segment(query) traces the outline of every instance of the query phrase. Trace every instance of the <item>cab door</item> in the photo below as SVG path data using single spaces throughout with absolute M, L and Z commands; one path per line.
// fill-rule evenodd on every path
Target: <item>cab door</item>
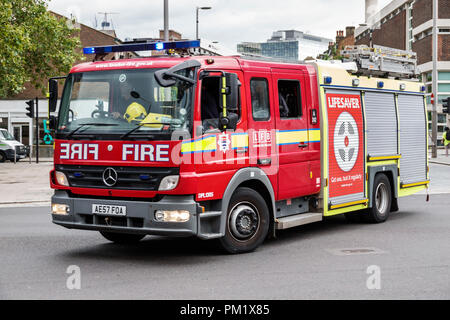
M 278 152 L 279 156 L 278 187 L 278 200 L 284 200 L 312 194 L 316 190 L 315 181 L 315 177 L 313 177 L 310 163 L 311 157 L 311 150 L 308 131 L 308 105 L 310 97 L 306 94 L 306 78 L 305 73 L 301 70 L 277 69 L 272 69 L 272 75 L 274 87 L 275 107 Z
M 251 166 L 258 167 L 263 170 L 271 182 L 275 195 L 277 199 L 277 171 L 278 173 L 275 121 L 275 100 L 272 93 L 274 89 L 270 69 L 268 68 L 260 68 L 260 70 L 246 70 L 245 75 L 248 114 L 249 161 Z

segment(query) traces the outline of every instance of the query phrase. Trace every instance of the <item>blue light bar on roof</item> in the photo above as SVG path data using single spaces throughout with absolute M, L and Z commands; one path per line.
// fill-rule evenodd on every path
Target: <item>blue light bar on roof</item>
M 118 52 L 141 51 L 147 51 L 158 50 L 156 51 L 171 49 L 181 49 L 196 48 L 200 47 L 200 40 L 191 40 L 189 41 L 160 42 L 137 43 L 107 46 L 91 47 L 86 47 L 82 50 L 84 54 L 102 54 Z

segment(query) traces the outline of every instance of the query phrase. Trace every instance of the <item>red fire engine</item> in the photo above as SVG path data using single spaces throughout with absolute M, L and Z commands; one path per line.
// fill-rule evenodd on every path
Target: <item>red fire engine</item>
M 427 151 L 426 114 L 423 85 L 416 81 L 367 77 L 350 73 L 343 64 L 317 63 L 293 64 L 245 59 L 241 57 L 195 56 L 165 56 L 159 57 L 85 63 L 75 66 L 67 76 L 57 117 L 50 116 L 55 132 L 54 169 L 50 174 L 50 183 L 55 192 L 52 198 L 52 218 L 54 223 L 68 228 L 100 231 L 106 239 L 120 243 L 137 242 L 147 235 L 194 236 L 204 239 L 216 239 L 230 253 L 251 252 L 276 231 L 319 221 L 328 216 L 344 214 L 350 219 L 361 218 L 374 223 L 385 222 L 391 211 L 397 210 L 397 199 L 427 188 L 429 181 Z M 110 52 L 176 48 L 199 45 L 195 41 L 85 48 L 85 52 L 100 55 Z M 50 79 L 49 112 L 55 112 L 58 95 L 56 79 Z

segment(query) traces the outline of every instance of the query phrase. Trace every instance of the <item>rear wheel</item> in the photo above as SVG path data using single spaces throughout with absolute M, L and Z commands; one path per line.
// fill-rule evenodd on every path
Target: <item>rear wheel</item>
M 0 151 L 0 163 L 2 163 L 6 161 L 6 154 L 2 151 Z
M 375 177 L 372 198 L 372 207 L 367 210 L 366 214 L 362 215 L 367 222 L 376 223 L 380 223 L 384 222 L 388 219 L 391 209 L 392 201 L 392 197 L 391 186 L 389 180 L 386 175 L 380 174 Z
M 100 233 L 103 237 L 112 242 L 120 244 L 133 244 L 138 242 L 143 239 L 146 235 L 132 234 L 116 233 L 112 232 L 100 231 Z
M 232 254 L 239 253 L 250 252 L 256 249 L 265 239 L 268 233 L 269 227 L 269 210 L 265 201 L 259 193 L 250 188 L 242 187 L 236 190 L 231 199 L 228 208 L 225 236 L 219 240 L 223 249 Z

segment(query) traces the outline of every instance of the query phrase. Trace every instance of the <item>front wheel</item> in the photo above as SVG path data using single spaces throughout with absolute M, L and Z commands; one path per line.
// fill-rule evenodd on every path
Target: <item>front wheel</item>
M 242 187 L 236 190 L 231 199 L 228 207 L 225 236 L 219 240 L 223 249 L 232 254 L 250 252 L 256 249 L 265 239 L 268 233 L 269 227 L 269 210 L 265 201 L 259 193 L 250 188 Z
M 369 208 L 366 213 L 363 217 L 367 222 L 376 223 L 380 223 L 384 222 L 388 219 L 391 209 L 392 201 L 392 197 L 391 186 L 389 180 L 386 175 L 380 174 L 375 177 L 372 198 L 372 208 Z
M 143 239 L 146 235 L 132 234 L 116 233 L 112 232 L 100 231 L 100 233 L 103 237 L 112 242 L 120 244 L 133 244 L 138 242 Z
M 0 151 L 0 163 L 2 163 L 6 161 L 6 154 L 2 151 Z

